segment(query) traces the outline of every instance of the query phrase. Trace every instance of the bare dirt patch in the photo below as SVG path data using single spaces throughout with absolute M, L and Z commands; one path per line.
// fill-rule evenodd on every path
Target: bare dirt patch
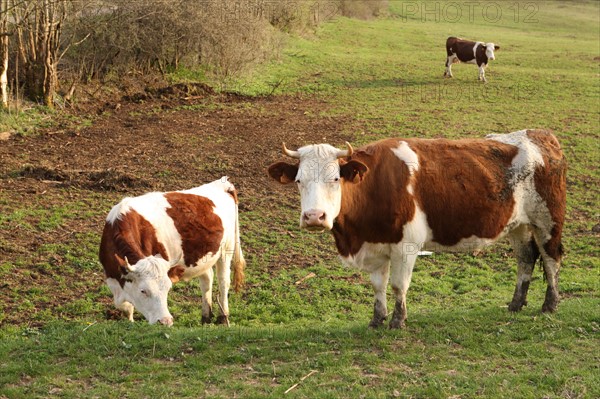
M 0 199 L 4 221 L 0 236 L 0 262 L 3 279 L 0 294 L 0 325 L 6 323 L 35 325 L 36 314 L 45 312 L 58 313 L 57 317 L 70 318 L 57 309 L 91 291 L 98 291 L 103 282 L 99 263 L 90 282 L 90 271 L 80 272 L 73 268 L 75 253 L 84 244 L 81 237 L 100 234 L 105 216 L 112 205 L 122 197 L 154 190 L 162 191 L 187 189 L 228 175 L 240 192 L 241 212 L 264 209 L 271 213 L 283 205 L 297 208 L 297 192 L 270 181 L 266 173 L 266 166 L 281 158 L 281 141 L 291 148 L 311 143 L 326 142 L 343 147 L 344 140 L 351 140 L 353 132 L 360 128 L 346 118 L 322 116 L 327 103 L 316 97 L 293 96 L 249 98 L 233 94 L 215 94 L 207 87 L 195 85 L 179 85 L 130 95 L 114 101 L 107 101 L 95 109 L 85 108 L 85 116 L 94 114 L 92 126 L 82 129 L 51 129 L 30 137 L 12 136 L 0 146 Z M 59 227 L 44 229 L 39 227 L 47 216 L 26 213 L 30 209 L 53 209 L 70 206 Z M 294 258 L 296 264 L 312 262 L 314 257 L 306 255 L 310 259 Z M 90 255 L 82 249 L 81 257 L 89 259 Z M 22 312 L 25 305 L 28 313 L 25 319 Z M 110 298 L 101 298 L 102 302 L 110 303 Z M 20 300 L 28 297 L 27 306 Z

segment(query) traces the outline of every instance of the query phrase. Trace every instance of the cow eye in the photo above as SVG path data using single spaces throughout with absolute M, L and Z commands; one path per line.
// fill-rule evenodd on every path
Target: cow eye
M 140 292 L 144 295 L 148 296 L 148 294 L 147 290 L 143 289 L 141 289 Z
M 336 177 L 332 180 L 335 182 L 339 182 L 340 178 L 338 177 Z

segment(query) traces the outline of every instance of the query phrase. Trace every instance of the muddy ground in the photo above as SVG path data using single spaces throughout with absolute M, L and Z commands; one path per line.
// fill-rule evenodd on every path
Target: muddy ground
M 281 153 L 282 140 L 291 148 L 314 142 L 328 142 L 341 147 L 361 126 L 347 118 L 321 116 L 330 105 L 316 97 L 294 96 L 276 96 L 264 98 L 252 98 L 231 94 L 216 94 L 208 87 L 179 85 L 144 91 L 112 98 L 106 98 L 70 109 L 56 116 L 58 125 L 29 135 L 14 135 L 0 143 L 0 203 L 5 221 L 0 232 L 0 264 L 4 265 L 0 287 L 0 304 L 5 312 L 0 323 L 36 324 L 36 314 L 46 312 L 84 294 L 90 289 L 97 290 L 102 283 L 101 266 L 90 255 L 92 248 L 82 253 L 91 269 L 98 268 L 94 281 L 86 281 L 88 273 L 78 273 L 72 262 L 78 255 L 77 245 L 87 239 L 88 248 L 101 233 L 104 218 L 110 207 L 122 197 L 157 190 L 161 191 L 187 189 L 228 175 L 239 190 L 241 212 L 252 210 L 274 212 L 283 206 L 298 207 L 298 190 L 281 187 L 267 177 L 266 168 L 270 163 L 284 158 Z M 43 216 L 36 216 L 35 209 L 58 209 L 65 213 L 55 225 L 46 226 Z M 52 251 L 52 244 L 72 246 L 73 250 Z M 22 204 L 31 204 L 31 212 L 20 218 L 13 216 L 30 208 Z M 28 298 L 27 315 L 22 314 L 24 296 Z M 101 298 L 109 304 L 110 298 Z

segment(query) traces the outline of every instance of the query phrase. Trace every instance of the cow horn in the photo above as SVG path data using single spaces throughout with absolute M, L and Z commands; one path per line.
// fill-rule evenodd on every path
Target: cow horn
M 175 260 L 170 263 L 170 267 L 173 267 L 179 264 L 179 263 L 182 259 L 183 257 L 183 253 L 181 253 L 179 257 Z
M 286 148 L 285 143 L 282 143 L 282 146 L 284 154 L 293 158 L 300 158 L 300 155 L 298 151 L 293 151 Z
M 347 147 L 347 150 L 339 150 L 337 155 L 337 159 L 338 158 L 350 157 L 353 153 L 354 151 L 350 143 L 346 141 L 345 143 Z
M 125 266 L 124 264 L 125 269 L 129 272 L 133 272 L 135 271 L 134 267 L 129 264 L 127 257 L 124 257 Z

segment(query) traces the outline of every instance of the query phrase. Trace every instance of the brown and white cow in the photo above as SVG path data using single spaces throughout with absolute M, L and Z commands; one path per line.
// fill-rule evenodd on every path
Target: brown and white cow
M 558 274 L 563 251 L 561 236 L 565 213 L 566 187 L 566 163 L 559 143 L 552 133 L 541 130 L 523 130 L 507 134 L 494 134 L 482 139 L 447 140 L 443 139 L 387 139 L 370 144 L 353 151 L 349 143 L 347 150 L 339 150 L 327 144 L 307 145 L 293 152 L 283 147 L 288 156 L 299 159 L 299 163 L 276 162 L 267 169 L 270 176 L 282 184 L 297 182 L 301 198 L 300 227 L 314 230 L 331 230 L 343 263 L 369 272 L 375 293 L 374 315 L 370 325 L 374 327 L 382 325 L 387 316 L 386 291 L 389 279 L 395 296 L 395 308 L 389 327 L 396 328 L 403 326 L 406 318 L 406 296 L 416 258 L 421 249 L 440 251 L 473 251 L 493 243 L 503 237 L 509 237 L 518 261 L 517 283 L 509 311 L 519 311 L 526 303 L 526 297 L 535 262 L 541 254 L 547 285 L 547 290 L 542 312 L 554 312 L 559 301 Z
M 495 56 L 494 51 L 499 49 L 500 47 L 492 43 L 475 42 L 454 37 L 448 37 L 446 44 L 447 53 L 446 68 L 444 76 L 453 77 L 451 69 L 452 64 L 456 62 L 461 62 L 475 64 L 479 67 L 479 75 L 478 79 L 487 82 L 485 75 L 485 68 L 490 60 L 494 60 Z
M 239 227 L 237 207 L 237 192 L 226 176 L 218 180 L 186 191 L 164 192 L 154 192 L 131 198 L 125 198 L 110 211 L 107 217 L 100 245 L 99 258 L 104 267 L 107 284 L 113 294 L 115 306 L 126 313 L 131 322 L 136 307 L 150 323 L 160 323 L 169 326 L 173 325 L 173 318 L 168 309 L 167 296 L 172 284 L 180 280 L 186 281 L 199 276 L 202 295 L 202 323 L 210 322 L 212 317 L 212 295 L 213 267 L 216 263 L 221 313 L 216 322 L 228 324 L 229 309 L 228 304 L 228 291 L 230 287 L 230 267 L 233 260 L 234 280 L 234 289 L 238 290 L 243 282 L 245 263 L 239 241 Z

